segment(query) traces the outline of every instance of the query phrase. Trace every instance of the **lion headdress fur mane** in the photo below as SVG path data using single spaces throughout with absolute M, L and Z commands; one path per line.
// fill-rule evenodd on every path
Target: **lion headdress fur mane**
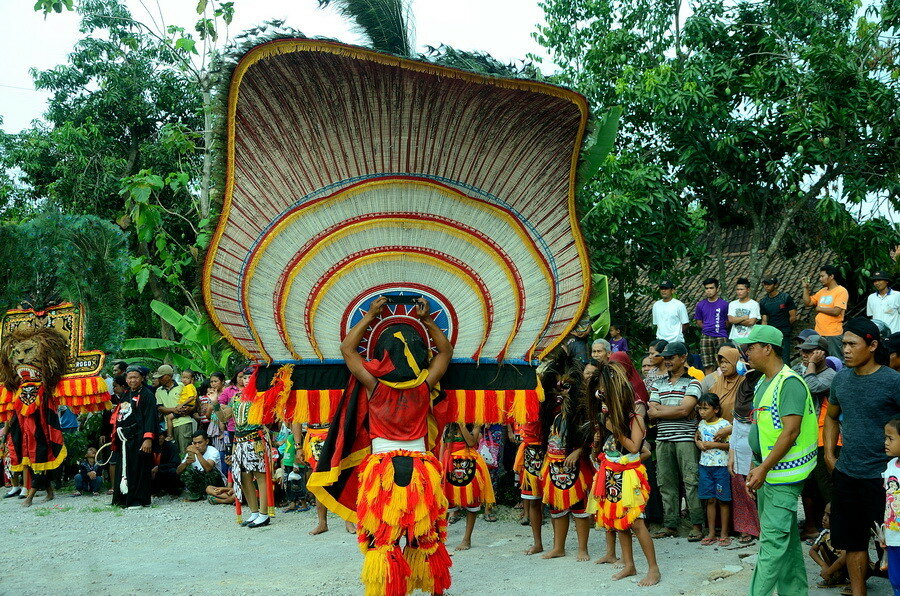
M 64 337 L 56 330 L 45 327 L 35 328 L 30 327 L 17 329 L 5 337 L 0 347 L 0 383 L 11 391 L 15 391 L 22 381 L 15 369 L 18 364 L 28 364 L 38 369 L 46 389 L 52 392 L 67 371 L 67 345 Z

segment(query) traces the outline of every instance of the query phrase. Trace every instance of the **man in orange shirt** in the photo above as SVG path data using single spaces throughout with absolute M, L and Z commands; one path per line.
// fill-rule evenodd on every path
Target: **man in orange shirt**
M 849 296 L 848 291 L 836 282 L 837 268 L 831 265 L 823 265 L 819 271 L 819 280 L 823 287 L 816 294 L 810 295 L 810 285 L 808 280 L 804 280 L 803 299 L 807 306 L 814 306 L 816 311 L 815 324 L 815 332 L 827 341 L 829 351 L 829 355 L 837 357 L 843 360 L 842 340 L 844 315 L 847 308 Z

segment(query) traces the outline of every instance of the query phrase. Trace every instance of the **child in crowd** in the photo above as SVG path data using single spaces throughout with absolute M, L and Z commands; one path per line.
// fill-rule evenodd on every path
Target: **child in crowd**
M 720 417 L 721 409 L 719 397 L 712 393 L 705 393 L 697 401 L 696 409 L 701 419 L 696 433 L 695 442 L 700 452 L 698 498 L 706 501 L 707 521 L 709 529 L 708 534 L 701 542 L 702 546 L 717 543 L 721 546 L 728 546 L 731 542 L 728 532 L 730 526 L 731 480 L 728 468 L 728 443 L 715 441 L 715 436 L 722 429 L 731 426 L 727 420 Z M 721 529 L 718 540 L 715 533 L 717 508 L 720 516 Z
M 609 328 L 609 334 L 610 338 L 609 341 L 611 348 L 611 352 L 629 352 L 629 347 L 628 340 L 623 335 L 624 331 L 623 327 L 617 324 L 611 324 Z
M 102 466 L 98 465 L 96 461 L 96 448 L 90 446 L 86 452 L 85 459 L 79 463 L 79 472 L 74 476 L 75 491 L 72 496 L 79 496 L 85 493 L 90 493 L 95 496 L 98 495 L 103 482 L 102 477 Z
M 213 409 L 212 404 L 217 402 L 217 396 L 215 392 L 211 387 L 209 381 L 203 381 L 197 389 L 197 405 L 193 416 L 197 422 L 198 428 L 208 430 L 210 419 L 210 415 Z
M 463 538 L 455 550 L 468 550 L 471 546 L 471 538 L 477 516 L 483 503 L 486 508 L 495 503 L 494 491 L 486 462 L 477 449 L 481 432 L 481 427 L 474 428 L 470 425 L 451 423 L 445 426 L 443 438 L 442 462 L 445 472 L 444 493 L 448 500 L 448 516 L 452 516 L 459 507 L 466 510 L 466 525 Z
M 885 453 L 892 458 L 888 463 L 883 475 L 886 498 L 882 546 L 886 548 L 885 558 L 887 562 L 889 580 L 895 594 L 900 593 L 900 458 L 900 417 L 895 417 L 886 424 L 884 430 L 884 445 Z
M 821 567 L 820 576 L 824 579 L 816 585 L 819 589 L 848 585 L 848 578 L 846 566 L 846 552 L 835 550 L 831 544 L 830 531 L 830 502 L 825 507 L 822 522 L 823 528 L 815 540 L 809 552 L 810 557 Z
M 614 543 L 610 545 L 609 535 L 611 530 L 618 535 L 622 551 L 622 569 L 611 578 L 616 581 L 636 574 L 632 545 L 632 530 L 637 537 L 648 563 L 649 569 L 647 575 L 637 583 L 641 586 L 656 585 L 660 580 L 660 573 L 655 556 L 655 547 L 643 518 L 650 490 L 643 461 L 651 456 L 646 443 L 646 427 L 643 417 L 636 413 L 634 391 L 622 368 L 612 363 L 600 367 L 588 382 L 588 402 L 589 418 L 596 428 L 593 454 L 598 464 L 598 471 L 594 477 L 588 503 L 588 513 L 596 513 L 596 526 L 607 529 L 607 556 L 597 562 L 613 562 L 615 558 Z
M 214 505 L 219 504 L 234 504 L 235 498 L 233 483 L 229 483 L 229 485 L 221 487 L 211 486 L 206 487 L 207 500 L 209 503 Z

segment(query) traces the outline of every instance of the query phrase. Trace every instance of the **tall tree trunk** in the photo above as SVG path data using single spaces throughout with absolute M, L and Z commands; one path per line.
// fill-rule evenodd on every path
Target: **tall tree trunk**
M 728 284 L 726 277 L 727 273 L 724 254 L 724 231 L 717 220 L 710 221 L 710 232 L 713 237 L 713 254 L 716 260 L 716 276 L 719 280 L 720 286 Z
M 203 155 L 201 189 L 200 192 L 200 214 L 202 219 L 206 218 L 210 215 L 211 209 L 211 201 L 210 197 L 212 181 L 212 155 L 211 151 L 213 140 L 213 135 L 212 100 L 211 93 L 205 89 L 202 94 L 204 120 L 203 143 L 204 141 Z
M 147 284 L 149 286 L 154 299 L 167 304 L 167 298 L 154 275 L 150 273 Z M 160 331 L 162 339 L 171 340 L 175 340 L 173 326 L 160 317 Z M 149 248 L 147 243 L 139 241 L 137 243 L 140 254 L 145 257 L 146 261 L 150 262 L 151 257 Z

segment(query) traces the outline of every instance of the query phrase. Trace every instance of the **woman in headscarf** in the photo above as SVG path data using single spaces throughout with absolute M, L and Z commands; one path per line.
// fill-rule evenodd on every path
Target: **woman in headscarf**
M 746 477 L 751 469 L 752 453 L 749 444 L 749 435 L 752 424 L 752 415 L 754 392 L 755 387 L 762 374 L 758 371 L 750 369 L 736 386 L 732 412 L 732 431 L 729 443 L 729 470 L 732 475 L 732 517 L 734 530 L 740 533 L 738 541 L 742 544 L 748 544 L 759 536 L 760 529 L 757 505 L 746 492 Z
M 156 400 L 153 390 L 145 383 L 148 370 L 143 366 L 132 365 L 127 368 L 125 378 L 128 389 L 122 394 L 113 414 L 112 449 L 120 453 L 120 465 L 116 466 L 113 482 L 113 497 L 112 504 L 133 509 L 150 506 L 151 500 L 151 471 L 153 464 L 152 452 L 154 439 L 159 430 Z
M 745 378 L 738 374 L 737 365 L 740 355 L 739 351 L 733 347 L 724 345 L 719 348 L 717 355 L 718 371 L 716 379 L 709 391 L 719 397 L 721 408 L 721 416 L 731 423 L 733 419 L 733 412 L 739 386 Z

